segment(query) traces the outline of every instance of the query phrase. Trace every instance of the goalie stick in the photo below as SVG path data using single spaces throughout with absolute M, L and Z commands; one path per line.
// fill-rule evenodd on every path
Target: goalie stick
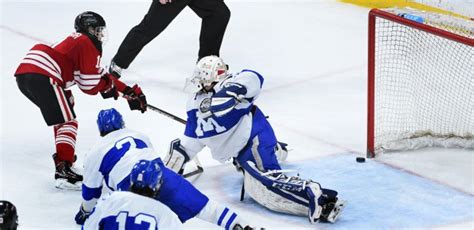
M 168 117 L 185 125 L 186 124 L 186 120 L 172 114 L 161 109 L 149 104 L 147 104 L 147 108 L 148 108 L 153 111 L 157 112 Z M 185 178 L 187 178 L 196 175 L 200 174 L 204 171 L 202 166 L 197 156 L 196 155 L 193 159 L 197 167 L 197 169 L 193 171 L 187 173 L 182 176 Z

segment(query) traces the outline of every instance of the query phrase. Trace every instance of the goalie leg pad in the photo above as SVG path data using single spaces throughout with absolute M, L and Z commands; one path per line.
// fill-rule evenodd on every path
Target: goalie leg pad
M 274 171 L 263 173 L 256 168 L 255 164 L 250 161 L 242 165 L 245 172 L 244 175 L 244 185 L 247 192 L 253 199 L 263 206 L 273 211 L 297 215 L 310 217 L 311 222 L 317 221 L 321 215 L 322 207 L 319 203 L 320 199 L 322 193 L 318 183 L 302 180 L 297 177 L 289 177 L 280 172 Z
M 170 169 L 176 173 L 182 173 L 182 172 L 184 168 L 184 164 L 188 162 L 190 159 L 188 155 L 181 145 L 180 142 L 180 138 L 173 140 L 170 144 L 169 152 L 168 153 L 164 160 L 166 167 Z

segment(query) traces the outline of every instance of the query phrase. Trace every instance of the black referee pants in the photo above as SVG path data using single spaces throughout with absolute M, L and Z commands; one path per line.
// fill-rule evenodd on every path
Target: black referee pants
M 211 55 L 215 55 L 219 56 L 219 52 L 227 24 L 230 17 L 230 11 L 225 4 L 223 0 L 173 0 L 173 2 L 164 5 L 160 4 L 158 0 L 153 0 L 148 12 L 140 23 L 131 29 L 120 46 L 118 51 L 113 60 L 116 64 L 122 68 L 128 68 L 131 63 L 146 44 L 147 44 L 162 32 L 181 11 L 188 5 L 202 20 L 200 36 L 200 47 L 198 55 L 199 59 L 205 56 Z

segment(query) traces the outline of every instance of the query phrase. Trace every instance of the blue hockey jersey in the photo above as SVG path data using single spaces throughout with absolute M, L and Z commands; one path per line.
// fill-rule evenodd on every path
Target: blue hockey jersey
M 114 192 L 106 198 L 98 202 L 93 211 L 84 224 L 82 229 L 92 230 L 97 229 L 120 230 L 118 229 L 137 230 L 175 229 L 179 229 L 182 224 L 174 212 L 173 212 L 165 205 L 160 202 L 150 198 L 129 192 L 121 192 Z
M 130 184 L 130 180 L 129 176 L 134 165 L 141 160 L 153 160 L 159 158 L 158 154 L 153 148 L 151 143 L 147 137 L 137 132 L 127 129 L 120 129 L 106 135 L 87 155 L 84 164 L 84 178 L 82 187 L 83 207 L 85 211 L 91 211 L 101 196 L 103 183 L 110 191 L 128 191 Z M 159 159 L 159 164 L 163 171 L 163 182 L 157 199 L 167 206 L 178 215 L 179 219 L 184 222 L 191 218 L 195 217 L 204 207 L 209 199 L 186 180 L 177 174 L 165 167 L 163 163 Z

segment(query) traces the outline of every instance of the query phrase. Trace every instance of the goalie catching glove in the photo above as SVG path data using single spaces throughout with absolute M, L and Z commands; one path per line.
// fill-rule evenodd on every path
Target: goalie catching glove
M 226 84 L 226 86 L 216 93 L 211 97 L 211 105 L 210 110 L 215 116 L 219 117 L 224 115 L 228 113 L 239 103 L 244 99 L 245 99 L 245 95 L 247 91 L 246 87 L 240 84 L 231 82 Z

